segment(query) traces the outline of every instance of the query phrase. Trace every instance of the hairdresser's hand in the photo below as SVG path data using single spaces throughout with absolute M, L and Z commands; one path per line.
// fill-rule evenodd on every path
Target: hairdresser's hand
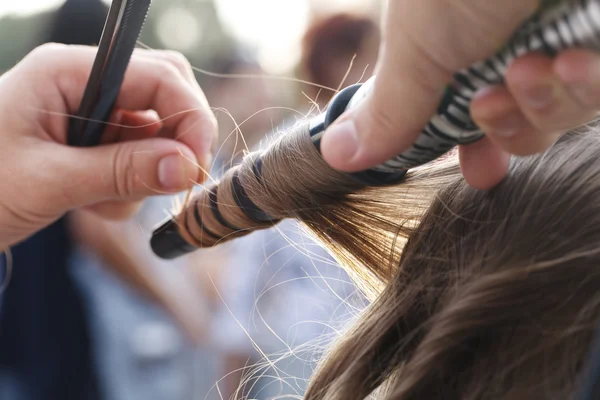
M 540 0 L 507 0 L 501 3 L 487 0 L 428 0 L 417 2 L 410 0 L 391 0 L 389 4 L 383 46 L 373 95 L 358 108 L 341 118 L 337 127 L 327 132 L 322 143 L 323 156 L 332 166 L 345 171 L 362 170 L 383 162 L 408 148 L 434 113 L 447 83 L 451 81 L 454 72 L 493 55 L 526 18 L 538 8 Z M 488 135 L 476 144 L 460 148 L 461 167 L 466 180 L 474 187 L 485 189 L 495 186 L 506 174 L 510 154 L 522 155 L 545 151 L 563 131 L 591 120 L 600 108 L 600 56 L 584 51 L 566 51 L 553 60 L 541 55 L 530 55 L 514 62 L 507 75 L 507 88 L 495 88 L 478 94 L 472 104 L 472 116 Z
M 217 132 L 215 120 L 200 89 L 194 80 L 191 69 L 184 59 L 172 53 L 139 51 L 133 57 L 117 103 L 117 111 L 112 122 L 129 128 L 111 126 L 106 133 L 104 145 L 93 148 L 74 148 L 66 145 L 68 115 L 77 111 L 95 55 L 94 48 L 56 45 L 45 45 L 35 50 L 13 69 L 0 77 L 0 223 L 0 250 L 27 237 L 73 209 L 87 207 L 105 216 L 120 218 L 130 214 L 136 202 L 150 195 L 180 192 L 205 178 L 198 165 L 208 169 Z

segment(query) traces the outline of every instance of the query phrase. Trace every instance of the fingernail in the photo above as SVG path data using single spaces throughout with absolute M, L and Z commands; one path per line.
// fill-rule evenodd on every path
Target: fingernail
M 328 141 L 335 144 L 335 148 L 337 155 L 340 159 L 352 159 L 358 151 L 358 136 L 355 124 L 350 118 L 345 121 L 335 124 L 328 130 L 327 135 L 329 136 Z
M 164 158 L 159 162 L 158 173 L 159 181 L 163 188 L 164 189 L 169 191 L 181 189 L 187 186 L 188 182 L 187 181 L 187 162 L 180 154 L 172 154 Z
M 508 138 L 514 136 L 520 132 L 524 127 L 526 122 L 524 118 L 520 113 L 516 112 L 512 112 L 507 114 L 501 118 L 497 119 L 489 124 L 491 133 L 500 137 Z
M 149 119 L 159 120 L 160 118 L 159 113 L 154 110 L 147 110 L 143 112 L 143 115 Z
M 542 109 L 546 108 L 551 105 L 554 101 L 555 92 L 554 90 L 554 86 L 549 84 L 545 84 L 540 86 L 534 87 L 525 91 L 526 100 L 531 108 L 538 109 Z

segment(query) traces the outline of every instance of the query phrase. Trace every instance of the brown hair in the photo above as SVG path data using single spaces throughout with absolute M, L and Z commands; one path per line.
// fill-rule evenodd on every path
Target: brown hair
M 587 135 L 572 133 L 561 140 L 547 154 L 514 160 L 508 178 L 494 190 L 484 192 L 470 188 L 461 177 L 454 161 L 435 167 L 444 180 L 421 222 L 409 235 L 393 277 L 360 322 L 329 356 L 312 383 L 306 399 L 363 399 L 379 387 L 385 399 L 571 399 L 579 381 L 600 309 L 600 258 L 598 217 L 600 210 L 600 136 L 595 132 Z M 411 178 L 415 186 L 429 178 L 423 170 Z M 404 210 L 398 206 L 396 214 L 402 216 Z
M 461 176 L 455 155 L 409 172 L 402 185 L 380 188 L 364 188 L 347 176 L 331 169 L 322 159 L 302 126 L 274 143 L 259 159 L 259 154 L 250 154 L 242 165 L 229 170 L 219 185 L 207 188 L 180 217 L 181 234 L 197 246 L 208 246 L 270 226 L 283 218 L 299 218 L 325 243 L 375 300 L 359 322 L 337 344 L 317 372 L 306 395 L 306 399 L 363 399 L 376 392 L 384 399 L 474 399 L 570 398 L 578 384 L 596 321 L 600 314 L 600 161 L 600 135 L 597 129 L 567 134 L 545 154 L 514 159 L 508 177 L 492 191 L 478 191 L 468 186 Z

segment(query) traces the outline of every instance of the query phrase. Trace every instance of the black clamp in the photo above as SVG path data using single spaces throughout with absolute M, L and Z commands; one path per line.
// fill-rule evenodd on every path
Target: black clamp
M 150 241 L 151 248 L 158 257 L 168 260 L 175 259 L 193 252 L 197 250 L 197 247 L 190 244 L 181 236 L 176 222 L 172 218 L 159 228 L 155 230 Z

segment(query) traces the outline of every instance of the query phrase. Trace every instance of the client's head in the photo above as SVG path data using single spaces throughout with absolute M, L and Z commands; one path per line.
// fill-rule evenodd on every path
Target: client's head
M 544 155 L 514 159 L 508 176 L 495 190 L 479 191 L 468 186 L 462 178 L 455 159 L 451 158 L 410 173 L 405 184 L 394 188 L 369 190 L 350 198 L 346 206 L 370 214 L 372 229 L 357 220 L 357 235 L 330 244 L 334 251 L 341 250 L 345 261 L 354 254 L 382 253 L 390 262 L 370 262 L 368 257 L 362 257 L 354 268 L 359 274 L 379 278 L 384 288 L 357 325 L 344 337 L 320 367 L 307 394 L 307 399 L 363 399 L 376 390 L 383 399 L 571 399 L 580 382 L 595 325 L 600 315 L 600 136 L 597 129 L 591 132 L 567 134 Z M 383 229 L 390 240 L 381 241 Z M 320 230 L 320 235 L 328 240 L 326 230 Z
M 207 188 L 177 218 L 180 233 L 196 247 L 208 247 L 270 226 L 285 217 L 301 220 L 330 250 L 374 300 L 357 324 L 339 341 L 317 372 L 306 396 L 310 400 L 360 400 L 379 390 L 382 399 L 501 399 L 570 399 L 580 381 L 600 311 L 600 129 L 592 128 L 567 134 L 543 155 L 513 159 L 508 177 L 492 191 L 478 191 L 464 183 L 455 154 L 411 171 L 400 185 L 366 189 L 349 176 L 332 169 L 323 160 L 308 135 L 307 126 L 301 126 L 284 135 L 262 153 L 249 154 L 241 164 L 228 171 L 220 182 Z

